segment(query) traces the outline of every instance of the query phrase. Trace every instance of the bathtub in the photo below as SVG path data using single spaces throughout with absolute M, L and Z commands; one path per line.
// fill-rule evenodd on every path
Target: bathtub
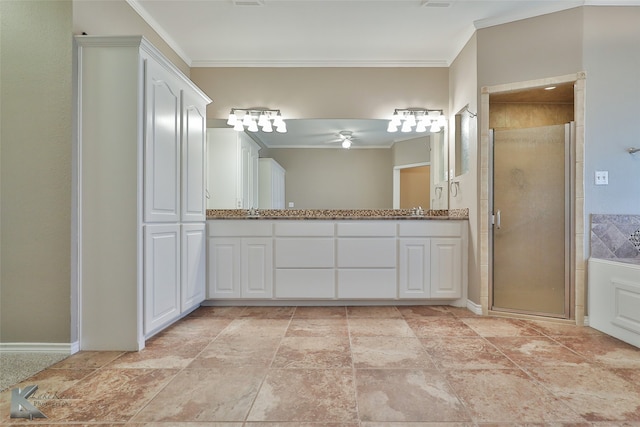
M 588 303 L 589 325 L 594 328 L 640 348 L 640 261 L 636 259 L 625 261 L 605 259 L 590 258 L 588 262 Z

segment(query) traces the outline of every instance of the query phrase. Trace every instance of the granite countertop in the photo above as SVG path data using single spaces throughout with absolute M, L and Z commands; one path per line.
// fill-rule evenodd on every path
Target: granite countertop
M 243 219 L 294 220 L 298 219 L 303 220 L 467 220 L 469 214 L 468 209 L 434 210 L 425 210 L 423 215 L 417 215 L 410 209 L 351 210 L 347 209 L 258 209 L 252 211 L 244 209 L 207 209 L 207 219 Z

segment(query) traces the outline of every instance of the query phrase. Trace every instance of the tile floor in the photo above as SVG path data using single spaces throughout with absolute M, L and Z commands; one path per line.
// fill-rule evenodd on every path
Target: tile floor
M 560 425 L 565 426 L 640 426 L 640 350 L 593 330 L 556 323 L 473 316 L 468 310 L 441 306 L 389 306 L 373 307 L 203 307 L 147 342 L 147 349 L 137 353 L 107 352 L 80 352 L 22 382 L 21 386 L 35 384 L 40 387 L 30 399 L 48 418 L 39 420 L 12 419 L 9 415 L 10 390 L 0 393 L 0 424 L 11 424 L 116 426 L 121 425 L 183 427 L 380 427 Z

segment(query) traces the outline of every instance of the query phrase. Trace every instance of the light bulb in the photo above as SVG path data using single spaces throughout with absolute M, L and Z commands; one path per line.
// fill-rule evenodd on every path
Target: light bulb
M 438 121 L 433 121 L 430 128 L 430 132 L 435 133 L 441 132 L 440 131 L 441 129 L 437 122 Z
M 427 129 L 426 128 L 425 124 L 423 120 L 421 120 L 417 123 L 416 128 L 416 132 L 426 132 Z
M 397 132 L 398 128 L 398 126 L 391 120 L 389 123 L 387 130 L 387 132 Z
M 243 119 L 243 125 L 247 127 L 250 126 L 251 122 L 253 121 L 252 118 L 251 114 L 248 112 L 246 112 Z
M 416 125 L 415 115 L 411 113 L 409 113 L 405 121 L 405 123 L 409 123 L 409 127 L 410 125 L 412 127 Z
M 227 121 L 227 125 L 232 126 L 233 126 L 236 124 L 237 120 L 237 118 L 233 110 L 230 111 L 229 116 Z
M 265 112 L 262 112 L 259 117 L 258 121 L 258 125 L 261 127 L 264 127 L 266 122 L 268 122 L 268 120 L 267 116 Z
M 274 119 L 273 124 L 274 126 L 278 127 L 285 124 L 280 113 L 278 111 L 278 113 Z
M 397 127 L 398 126 L 400 126 L 402 122 L 401 121 L 400 117 L 397 111 L 395 111 L 393 115 L 390 123 Z
M 253 132 L 257 132 L 258 130 L 258 126 L 255 120 L 250 120 L 250 123 L 247 129 L 248 131 Z
M 274 122 L 275 127 L 276 125 L 276 131 L 280 133 L 286 133 L 287 131 L 286 125 L 284 121 L 280 120 L 282 121 L 278 124 L 275 123 L 275 120 Z
M 406 121 L 402 124 L 401 131 L 402 132 L 411 132 L 412 128 L 408 120 L 404 120 Z
M 440 127 L 442 127 L 446 126 L 446 119 L 444 115 L 442 114 L 438 117 L 437 122 Z
M 237 120 L 233 128 L 234 130 L 239 131 L 243 131 L 244 129 L 242 121 L 238 120 Z
M 273 131 L 272 125 L 270 121 L 268 120 L 266 120 L 264 124 L 263 126 L 262 124 L 262 131 L 265 132 L 269 133 Z
M 349 149 L 351 145 L 351 141 L 349 139 L 345 139 L 342 143 L 342 147 L 346 149 Z

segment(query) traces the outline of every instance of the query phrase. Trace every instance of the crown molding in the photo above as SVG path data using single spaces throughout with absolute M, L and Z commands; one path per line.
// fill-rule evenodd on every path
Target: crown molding
M 137 0 L 125 0 L 126 2 L 167 44 L 170 48 L 174 50 L 177 55 L 190 67 L 192 66 L 192 60 L 181 47 L 159 23 L 155 20 Z
M 275 60 L 249 60 L 245 61 L 229 60 L 218 60 L 214 61 L 202 60 L 194 60 L 191 66 L 192 68 L 205 67 L 264 67 L 277 68 L 298 67 L 302 68 L 307 67 L 396 67 L 413 67 L 417 68 L 436 67 L 449 67 L 448 61 L 442 60 L 408 60 L 404 61 L 390 60 Z

